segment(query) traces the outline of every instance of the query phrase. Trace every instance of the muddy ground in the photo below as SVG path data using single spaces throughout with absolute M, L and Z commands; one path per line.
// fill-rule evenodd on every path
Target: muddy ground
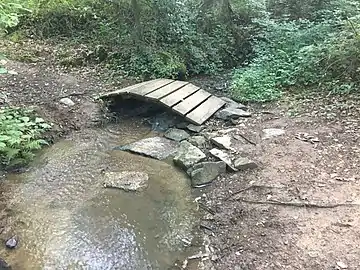
M 250 105 L 250 111 L 254 114 L 251 118 L 241 119 L 236 123 L 211 122 L 214 130 L 233 129 L 228 132 L 237 136 L 242 135 L 255 144 L 239 142 L 235 147 L 239 154 L 252 158 L 259 165 L 258 169 L 226 175 L 214 182 L 212 186 L 206 189 L 206 203 L 213 214 L 207 213 L 202 223 L 207 229 L 203 232 L 209 235 L 214 252 L 210 257 L 215 269 L 315 269 L 360 269 L 360 168 L 360 96 L 335 97 L 309 93 L 308 95 L 287 94 L 285 98 L 279 102 L 265 105 Z M 102 112 L 94 99 L 95 95 L 132 83 L 122 81 L 108 82 L 106 73 L 96 68 L 66 69 L 57 66 L 53 60 L 51 50 L 37 46 L 37 59 L 31 63 L 25 63 L 17 61 L 7 61 L 6 68 L 16 71 L 17 75 L 0 75 L 0 89 L 2 101 L 15 106 L 36 106 L 39 113 L 48 120 L 55 124 L 52 136 L 55 139 L 72 131 L 96 124 L 101 117 Z M 192 80 L 207 90 L 220 91 L 227 86 L 219 77 Z M 262 130 L 266 128 L 276 128 L 285 130 L 284 135 L 264 140 Z M 69 97 L 76 103 L 71 108 L 58 102 L 62 97 Z M 12 215 L 4 209 L 4 216 Z

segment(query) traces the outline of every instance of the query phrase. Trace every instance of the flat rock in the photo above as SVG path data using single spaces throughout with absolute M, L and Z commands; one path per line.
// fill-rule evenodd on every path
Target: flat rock
M 267 129 L 264 129 L 262 130 L 264 134 L 263 139 L 269 139 L 275 137 L 280 136 L 284 134 L 285 134 L 285 130 L 281 129 L 271 128 Z
M 6 239 L 5 245 L 7 248 L 12 249 L 16 248 L 17 244 L 18 244 L 18 240 L 16 236 L 14 236 L 12 237 L 7 240 Z
M 143 172 L 129 171 L 124 171 L 122 172 L 105 172 L 105 176 L 104 187 L 109 188 L 116 188 L 121 189 L 127 191 L 140 191 L 146 189 L 148 185 L 149 175 Z
M 192 124 L 188 124 L 186 128 L 190 131 L 197 133 L 201 132 L 205 127 L 203 126 L 196 125 Z
M 222 100 L 226 102 L 226 108 L 232 107 L 233 108 L 245 110 L 249 109 L 244 105 L 235 101 L 230 98 L 226 97 L 221 97 Z
M 221 110 L 215 114 L 215 117 L 219 119 L 225 120 L 236 119 L 242 117 L 250 117 L 251 115 L 251 113 L 244 110 L 233 107 L 229 107 L 222 110 Z
M 190 143 L 197 147 L 201 148 L 205 148 L 207 144 L 207 142 L 204 136 L 193 136 L 189 138 L 188 141 Z
M 190 136 L 187 132 L 181 129 L 174 128 L 170 128 L 172 129 L 167 130 L 164 135 L 166 138 L 179 142 L 188 139 Z
M 186 170 L 187 170 L 194 165 L 202 161 L 206 158 L 206 155 L 198 148 L 187 141 L 183 141 L 180 143 L 180 147 L 178 151 L 173 160 L 174 164 Z
M 253 161 L 245 157 L 239 157 L 234 160 L 234 167 L 239 170 L 241 170 L 254 169 L 258 167 L 256 163 Z
M 186 129 L 189 124 L 188 122 L 181 122 L 176 124 L 176 128 L 181 129 Z
M 219 147 L 223 149 L 230 150 L 232 149 L 231 145 L 232 145 L 231 139 L 232 140 L 231 136 L 227 135 L 222 136 L 211 138 L 211 142 L 215 144 L 218 148 Z
M 214 180 L 221 174 L 226 172 L 226 163 L 222 161 L 217 161 L 219 162 L 203 162 L 196 164 L 192 168 L 188 170 L 188 174 L 190 175 L 192 184 L 192 187 L 200 187 L 206 185 L 210 183 Z
M 75 101 L 74 103 L 70 98 L 61 98 L 59 102 L 69 107 L 73 106 L 75 105 Z
M 114 149 L 127 151 L 154 158 L 159 160 L 163 160 L 176 153 L 179 147 L 179 143 L 169 139 L 162 137 L 153 137 L 151 138 L 146 138 L 128 145 L 120 147 L 117 147 Z
M 229 155 L 225 152 L 219 149 L 215 148 L 214 148 L 210 150 L 210 154 L 215 157 L 224 162 L 225 162 L 230 171 L 234 172 L 238 170 L 233 166 L 232 161 Z

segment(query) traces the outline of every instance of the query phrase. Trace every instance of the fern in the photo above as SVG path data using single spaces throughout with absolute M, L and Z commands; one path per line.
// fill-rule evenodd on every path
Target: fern
M 25 164 L 32 160 L 34 156 L 34 152 L 41 149 L 43 146 L 48 144 L 45 140 L 41 139 L 41 135 L 46 131 L 50 129 L 51 125 L 45 122 L 45 120 L 35 115 L 31 109 L 11 108 L 7 108 L 0 108 L 0 165 L 5 167 L 12 166 L 17 166 Z

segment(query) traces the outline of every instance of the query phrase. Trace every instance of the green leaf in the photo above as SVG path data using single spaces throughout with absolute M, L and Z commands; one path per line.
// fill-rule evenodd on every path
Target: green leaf
M 35 119 L 35 123 L 41 123 L 45 122 L 43 118 L 37 117 Z
M 30 118 L 26 116 L 19 118 L 24 122 L 29 122 L 30 120 Z
M 8 72 L 6 68 L 2 67 L 0 67 L 0 74 L 6 74 Z

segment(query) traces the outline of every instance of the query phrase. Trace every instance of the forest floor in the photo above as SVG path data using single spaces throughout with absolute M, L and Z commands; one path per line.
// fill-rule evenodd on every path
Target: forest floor
M 263 105 L 251 105 L 250 110 L 253 114 L 252 118 L 242 119 L 234 126 L 217 126 L 218 129 L 234 128 L 255 144 L 242 149 L 240 144 L 237 149 L 256 161 L 259 167 L 255 170 L 227 175 L 218 180 L 207 190 L 207 204 L 216 214 L 203 221 L 211 229 L 209 236 L 215 252 L 212 257 L 215 269 L 254 269 L 258 270 L 283 269 L 360 269 L 360 138 L 360 96 L 327 96 L 318 94 L 289 94 L 280 101 Z M 54 138 L 78 129 L 93 125 L 99 118 L 99 112 L 93 98 L 100 93 L 126 85 L 131 82 L 113 83 L 105 77 L 101 70 L 83 67 L 79 69 L 64 69 L 55 64 L 52 51 L 46 45 L 36 44 L 32 46 L 21 44 L 22 48 L 30 48 L 28 53 L 37 57 L 28 62 L 8 60 L 5 65 L 9 70 L 15 71 L 16 75 L 0 75 L 0 101 L 15 106 L 35 106 L 40 114 L 46 119 L 54 123 Z M 265 139 L 262 129 L 274 128 L 284 130 L 284 135 Z M 58 101 L 65 97 L 69 97 L 76 103 L 69 108 Z M 17 51 L 16 44 L 11 44 L 12 49 Z M 199 80 L 198 85 L 204 85 L 204 80 Z M 207 85 L 216 85 L 217 81 Z M 9 215 L 5 208 L 4 215 Z

